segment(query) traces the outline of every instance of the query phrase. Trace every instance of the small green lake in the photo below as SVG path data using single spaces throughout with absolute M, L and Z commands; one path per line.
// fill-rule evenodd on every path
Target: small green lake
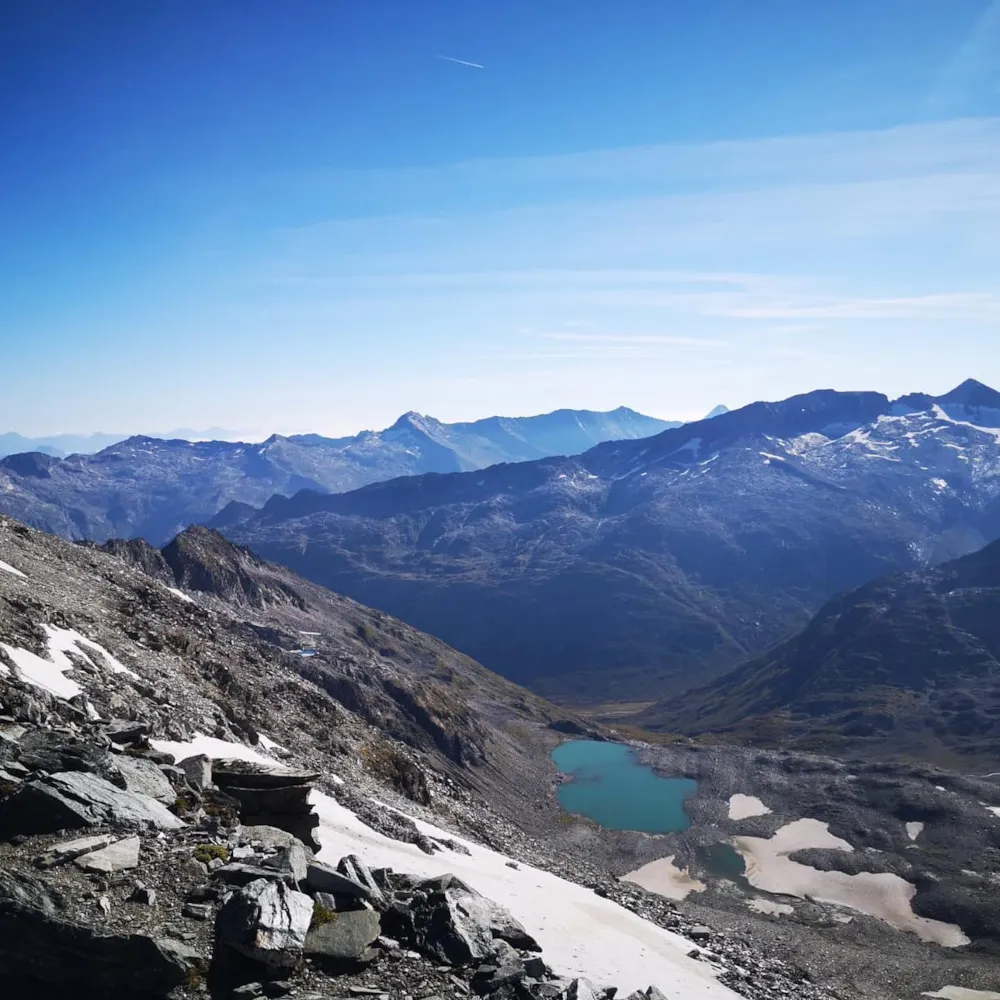
M 683 803 L 697 791 L 697 782 L 693 779 L 660 777 L 650 768 L 640 763 L 630 748 L 623 744 L 582 740 L 565 742 L 553 751 L 552 757 L 559 771 L 572 775 L 573 780 L 558 787 L 559 804 L 568 812 L 582 815 L 608 829 L 663 833 L 683 831 L 692 825 Z

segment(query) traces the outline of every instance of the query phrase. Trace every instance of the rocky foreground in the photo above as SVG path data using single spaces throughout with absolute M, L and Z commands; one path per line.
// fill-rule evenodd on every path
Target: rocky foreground
M 483 996 L 499 1000 L 611 1000 L 614 985 L 566 977 L 548 965 L 539 943 L 512 914 L 450 873 L 431 878 L 366 865 L 364 858 L 346 854 L 334 865 L 315 858 L 317 818 L 308 801 L 318 774 L 283 766 L 189 757 L 178 764 L 150 738 L 149 727 L 140 720 L 73 719 L 74 706 L 8 679 L 0 717 L 0 967 L 15 996 L 148 998 L 153 997 L 352 997 L 406 998 Z M 729 940 L 683 918 L 669 902 L 651 900 L 604 877 L 593 886 L 599 896 L 621 895 L 623 905 L 690 938 L 690 953 L 743 995 L 750 997 L 826 997 L 781 962 L 756 956 L 746 942 Z M 369 801 L 366 818 L 386 835 L 413 841 L 413 822 Z M 467 851 L 460 842 L 416 836 L 421 851 Z M 680 997 L 669 982 L 635 995 L 633 1000 Z M 736 995 L 706 974 L 705 999 Z

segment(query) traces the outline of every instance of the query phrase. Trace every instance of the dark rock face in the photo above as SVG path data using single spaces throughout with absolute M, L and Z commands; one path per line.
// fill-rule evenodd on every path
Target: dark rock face
M 935 568 L 883 578 L 836 598 L 825 605 L 804 630 L 711 684 L 649 710 L 644 718 L 654 724 L 691 733 L 712 731 L 751 736 L 758 742 L 792 743 L 817 749 L 946 758 L 949 753 L 1000 765 L 1000 541 L 976 553 Z
M 495 940 L 500 940 L 523 950 L 540 951 L 538 944 L 511 915 L 506 909 L 483 897 L 451 874 L 435 879 L 427 880 L 417 885 L 411 905 L 414 939 L 422 951 L 450 964 L 461 965 L 482 961 L 493 953 Z
M 380 919 L 378 913 L 372 910 L 360 909 L 337 912 L 334 919 L 311 930 L 307 936 L 304 948 L 307 956 L 335 964 L 371 962 L 376 956 L 371 947 L 380 935 Z
M 669 696 L 760 652 L 802 626 L 830 596 L 874 577 L 967 553 L 1000 533 L 1000 455 L 991 423 L 993 410 L 943 398 L 892 402 L 879 394 L 822 391 L 774 403 L 758 403 L 640 441 L 604 443 L 577 457 L 495 466 L 479 472 L 404 478 L 343 494 L 275 497 L 255 516 L 225 530 L 230 538 L 329 587 L 435 633 L 507 677 L 561 700 L 629 700 Z
M 314 850 L 320 849 L 315 833 L 319 821 L 308 800 L 318 775 L 278 768 L 269 771 L 236 761 L 218 762 L 213 768 L 213 779 L 222 791 L 239 803 L 240 809 L 248 824 L 273 826 L 288 832 Z
M 171 830 L 183 827 L 183 821 L 171 813 L 160 803 L 148 796 L 119 789 L 102 778 L 82 772 L 64 772 L 26 782 L 15 794 L 0 800 L 0 836 L 10 836 L 14 834 L 39 834 L 106 824 L 137 828 Z
M 172 943 L 140 934 L 101 934 L 91 928 L 73 922 L 65 911 L 65 901 L 39 880 L 26 875 L 0 871 L 0 962 L 5 990 L 12 996 L 28 996 L 56 1000 L 69 996 L 98 1000 L 111 996 L 132 1000 L 164 996 L 187 979 L 189 966 Z

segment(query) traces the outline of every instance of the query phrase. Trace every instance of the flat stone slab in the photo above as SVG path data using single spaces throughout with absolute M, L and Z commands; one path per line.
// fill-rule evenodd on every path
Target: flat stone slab
M 75 864 L 84 870 L 91 871 L 109 873 L 127 870 L 138 867 L 141 842 L 139 837 L 132 837 L 117 842 L 112 845 L 100 850 L 85 854 L 75 860 Z
M 308 865 L 306 879 L 309 888 L 316 892 L 323 892 L 335 895 L 348 895 L 367 900 L 372 900 L 372 892 L 368 887 L 339 872 L 332 867 L 320 862 L 313 862 Z
M 161 803 L 146 795 L 121 789 L 95 774 L 78 771 L 57 773 L 27 782 L 15 794 L 0 801 L 0 835 L 53 833 L 62 830 L 104 825 L 137 827 L 146 829 L 179 830 L 187 825 Z
M 114 843 L 116 838 L 108 833 L 94 836 L 86 837 L 60 843 L 53 846 L 35 861 L 40 868 L 49 868 L 72 861 L 86 854 L 100 850 Z

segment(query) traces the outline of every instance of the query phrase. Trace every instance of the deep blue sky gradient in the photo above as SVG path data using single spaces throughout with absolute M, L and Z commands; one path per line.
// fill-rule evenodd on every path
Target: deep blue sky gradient
M 944 389 L 936 380 L 969 374 L 1000 381 L 999 253 L 990 238 L 1000 214 L 1000 3 L 970 0 L 620 2 L 403 0 L 219 0 L 204 2 L 7 0 L 0 11 L 0 342 L 5 373 L 0 425 L 27 433 L 203 424 L 340 432 L 388 422 L 407 407 L 454 419 L 575 406 L 632 405 L 670 417 L 831 384 L 894 389 Z M 723 303 L 687 296 L 692 290 L 735 294 Z M 479 70 L 436 58 L 443 55 L 483 64 Z M 932 354 L 947 339 L 947 364 Z

